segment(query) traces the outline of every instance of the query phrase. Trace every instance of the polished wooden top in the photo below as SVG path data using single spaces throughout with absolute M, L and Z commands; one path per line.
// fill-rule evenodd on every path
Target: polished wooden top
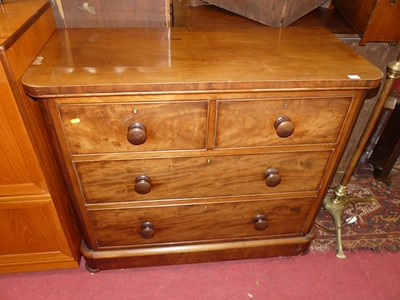
M 6 2 L 0 5 L 0 45 L 1 49 L 7 48 L 11 44 L 16 40 L 19 35 L 23 32 L 25 28 L 28 28 L 30 24 L 34 22 L 40 14 L 41 11 L 51 6 L 47 0 L 7 0 Z
M 149 92 L 211 91 L 222 90 L 288 90 L 370 88 L 379 84 L 382 73 L 323 28 L 285 28 L 281 29 L 264 27 L 259 29 L 210 29 L 202 28 L 138 29 L 62 29 L 55 34 L 37 60 L 28 70 L 23 79 L 27 93 L 34 97 L 50 97 L 63 95 L 122 94 Z

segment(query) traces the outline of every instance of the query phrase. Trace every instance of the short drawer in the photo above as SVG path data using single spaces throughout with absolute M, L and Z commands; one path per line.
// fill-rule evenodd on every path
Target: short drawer
M 208 105 L 208 101 L 199 101 L 195 102 L 163 103 L 87 104 L 60 104 L 59 109 L 62 124 L 69 147 L 72 154 L 127 152 L 156 151 L 167 150 L 193 150 L 206 148 L 206 140 Z
M 118 161 L 76 162 L 75 167 L 87 203 L 118 202 L 135 201 L 139 200 L 192 198 L 266 194 L 288 192 L 317 191 L 320 187 L 323 176 L 331 151 L 317 151 L 315 152 L 287 152 L 240 155 L 227 155 L 200 157 L 161 158 L 124 160 Z
M 286 200 L 253 201 L 226 203 L 211 203 L 145 208 L 98 210 L 90 210 L 89 213 L 91 221 L 99 247 L 128 246 L 150 244 L 217 240 L 262 237 L 290 234 L 301 234 L 312 203 L 312 199 L 290 199 Z
M 222 148 L 259 147 L 300 144 L 333 143 L 337 141 L 352 100 L 351 96 L 331 98 L 289 99 L 245 100 L 222 100 L 218 101 L 216 136 L 215 143 L 215 148 Z

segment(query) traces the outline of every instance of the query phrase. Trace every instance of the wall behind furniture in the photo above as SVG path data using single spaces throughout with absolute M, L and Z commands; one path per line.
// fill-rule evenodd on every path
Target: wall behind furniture
M 87 2 L 76 0 L 51 0 L 54 14 L 56 19 L 57 27 L 79 28 L 96 27 L 167 27 L 171 25 L 172 21 L 172 0 L 104 0 L 91 0 Z

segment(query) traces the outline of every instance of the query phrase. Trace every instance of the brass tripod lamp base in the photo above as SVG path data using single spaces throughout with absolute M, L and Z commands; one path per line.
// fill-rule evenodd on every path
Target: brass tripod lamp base
M 337 254 L 336 256 L 339 258 L 346 258 L 346 257 L 343 251 L 341 236 L 342 237 L 341 231 L 342 229 L 342 224 L 341 220 L 344 209 L 347 206 L 345 197 L 346 195 L 347 187 L 339 185 L 335 190 L 332 198 L 326 197 L 324 200 L 323 206 L 330 214 L 333 218 L 336 230 Z
M 387 69 L 387 78 L 365 129 L 353 155 L 346 169 L 340 184 L 335 189 L 334 194 L 331 198 L 327 197 L 324 200 L 323 206 L 331 215 L 334 221 L 336 230 L 337 248 L 337 258 L 346 258 L 343 251 L 342 242 L 342 222 L 341 220 L 343 212 L 347 206 L 354 203 L 361 202 L 371 202 L 377 200 L 372 198 L 368 199 L 352 198 L 346 198 L 347 186 L 358 161 L 361 156 L 364 149 L 379 117 L 384 105 L 392 90 L 394 81 L 400 78 L 400 53 L 396 60 L 388 64 Z
M 346 257 L 343 251 L 342 240 L 342 229 L 343 225 L 341 220 L 344 211 L 348 206 L 353 205 L 357 203 L 364 202 L 370 202 L 377 201 L 375 198 L 371 197 L 367 199 L 361 198 L 351 198 L 346 196 L 347 192 L 347 186 L 338 185 L 336 188 L 332 197 L 325 197 L 323 205 L 324 209 L 327 210 L 332 217 L 333 218 L 336 230 L 337 250 L 337 257 L 342 259 Z

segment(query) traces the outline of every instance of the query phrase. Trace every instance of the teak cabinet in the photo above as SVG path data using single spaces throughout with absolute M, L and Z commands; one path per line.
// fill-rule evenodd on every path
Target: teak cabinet
M 233 30 L 171 28 L 167 29 L 78 29 L 58 30 L 23 77 L 26 92 L 40 103 L 53 134 L 53 140 L 75 196 L 75 209 L 80 218 L 84 239 L 81 250 L 91 270 L 302 254 L 306 253 L 314 236 L 313 224 L 355 121 L 366 90 L 379 84 L 382 73 L 352 51 L 323 29 L 287 28 L 283 29 Z
M 44 45 L 55 31 L 55 25 L 50 5 L 47 1 L 33 0 L 31 1 L 8 1 L 1 6 L 0 17 L 0 56 L 1 62 L 0 71 L 0 192 L 0 272 L 11 272 L 73 267 L 78 266 L 80 237 L 79 231 L 74 222 L 75 218 L 69 202 L 68 190 L 64 183 L 63 176 L 50 145 L 48 131 L 38 104 L 27 97 L 22 88 L 21 78 L 26 69 L 30 65 Z

